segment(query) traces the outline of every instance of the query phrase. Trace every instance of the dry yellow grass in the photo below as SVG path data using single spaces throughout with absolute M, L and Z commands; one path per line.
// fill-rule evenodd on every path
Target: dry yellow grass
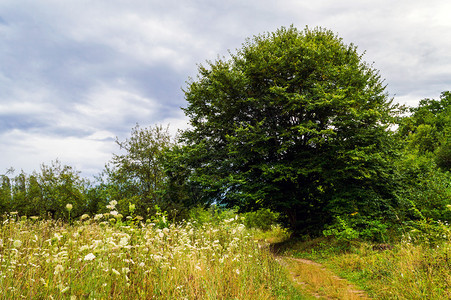
M 344 299 L 348 300 L 369 299 L 369 298 L 364 291 L 360 290 L 346 280 L 339 277 L 322 265 L 309 260 L 284 257 L 279 257 L 278 259 L 289 271 L 293 281 L 307 294 L 309 294 L 316 298 L 329 299 Z
M 33 220 L 10 215 L 0 225 L 0 299 L 193 299 L 304 299 L 288 279 L 285 271 L 273 258 L 269 251 L 254 240 L 252 235 L 237 218 L 226 219 L 218 224 L 206 223 L 199 225 L 188 222 L 163 228 L 151 223 L 131 224 L 119 224 L 99 215 L 92 218 L 86 216 L 72 225 L 49 220 Z
M 358 253 L 350 253 L 328 258 L 328 265 L 354 279 L 365 285 L 369 293 L 374 297 L 378 299 L 451 299 L 451 242 L 446 242 L 435 247 L 430 247 L 426 245 L 415 245 L 407 242 L 403 242 L 391 250 L 381 251 L 374 251 L 367 247 L 362 247 Z

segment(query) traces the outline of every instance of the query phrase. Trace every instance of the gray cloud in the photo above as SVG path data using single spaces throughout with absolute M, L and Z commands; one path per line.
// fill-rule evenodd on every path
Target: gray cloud
M 58 158 L 90 175 L 97 173 L 117 149 L 114 142 L 116 136 L 123 140 L 136 123 L 146 126 L 162 123 L 171 123 L 173 133 L 178 128 L 186 128 L 187 121 L 179 107 L 185 105 L 182 90 L 187 79 L 196 75 L 196 64 L 222 56 L 228 56 L 228 49 L 234 52 L 248 37 L 292 24 L 299 28 L 321 26 L 333 30 L 348 43 L 354 42 L 362 53 L 366 49 L 364 59 L 379 69 L 388 86 L 388 91 L 397 101 L 414 105 L 424 97 L 437 98 L 441 91 L 449 89 L 451 78 L 451 40 L 449 36 L 451 25 L 448 15 L 451 5 L 442 0 L 418 1 L 336 1 L 330 0 L 306 1 L 288 0 L 212 1 L 206 0 L 168 1 L 130 0 L 93 1 L 4 0 L 0 4 L 0 166 L 0 175 L 9 165 L 30 172 L 43 163 Z

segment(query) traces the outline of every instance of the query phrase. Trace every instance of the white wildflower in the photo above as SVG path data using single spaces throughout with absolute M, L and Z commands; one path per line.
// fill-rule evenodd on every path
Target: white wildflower
M 125 236 L 126 237 L 122 237 L 119 242 L 119 246 L 123 247 L 127 245 L 128 245 L 129 239 L 129 238 Z
M 120 274 L 120 272 L 113 268 L 110 270 L 115 274 L 119 276 Z
M 59 264 L 55 266 L 54 274 L 56 275 L 60 273 L 64 270 L 64 267 L 60 264 Z
M 87 245 L 82 245 L 79 249 L 80 252 L 84 252 L 82 251 L 87 250 L 91 248 Z
M 20 240 L 16 240 L 13 242 L 13 246 L 16 248 L 17 248 L 21 247 L 22 243 L 22 241 Z
M 66 208 L 69 212 L 73 209 L 73 205 L 69 203 L 67 205 L 66 203 Z
M 91 261 L 95 259 L 97 257 L 92 253 L 90 253 L 88 254 L 84 257 L 85 262 L 86 261 Z

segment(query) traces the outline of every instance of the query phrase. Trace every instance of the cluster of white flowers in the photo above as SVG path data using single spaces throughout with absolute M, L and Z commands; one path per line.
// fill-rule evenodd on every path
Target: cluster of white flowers
M 108 222 L 96 222 L 105 218 L 104 213 L 92 216 L 84 215 L 72 225 L 56 226 L 55 221 L 45 220 L 28 223 L 36 229 L 29 229 L 37 234 L 30 234 L 25 230 L 8 240 L 0 238 L 0 248 L 10 248 L 5 253 L 20 253 L 25 250 L 30 259 L 25 263 L 29 267 L 51 270 L 56 283 L 49 282 L 46 278 L 39 277 L 32 279 L 46 286 L 58 283 L 58 289 L 68 297 L 71 291 L 68 279 L 75 275 L 79 269 L 99 270 L 112 276 L 119 276 L 128 283 L 137 272 L 142 272 L 143 276 L 156 276 L 161 272 L 181 272 L 185 269 L 197 274 L 207 274 L 213 269 L 228 266 L 232 273 L 239 275 L 243 273 L 241 264 L 244 258 L 254 260 L 257 256 L 254 251 L 259 251 L 245 227 L 236 216 L 218 224 L 206 223 L 202 225 L 196 223 L 172 224 L 164 228 L 160 228 L 154 224 L 141 222 L 139 226 L 110 226 Z M 20 264 L 11 254 L 8 264 L 11 271 Z M 115 210 L 117 202 L 112 200 L 108 206 L 111 215 L 119 214 Z M 48 232 L 48 228 L 52 228 L 51 234 L 41 235 L 41 227 Z M 247 246 L 250 250 L 245 254 L 240 254 Z M 30 238 L 25 238 L 19 234 L 29 234 Z M 67 209 L 72 209 L 70 204 Z
M 115 210 L 117 203 L 117 201 L 115 200 L 113 200 L 108 203 L 110 204 L 106 206 L 106 208 L 112 211 L 113 210 Z

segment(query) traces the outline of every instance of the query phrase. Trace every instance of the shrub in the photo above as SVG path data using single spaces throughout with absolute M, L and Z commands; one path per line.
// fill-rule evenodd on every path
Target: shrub
M 256 211 L 243 214 L 244 220 L 244 224 L 249 228 L 255 228 L 260 229 L 266 231 L 271 229 L 272 225 L 276 225 L 276 223 L 279 217 L 279 213 L 274 212 L 267 208 L 262 208 Z

